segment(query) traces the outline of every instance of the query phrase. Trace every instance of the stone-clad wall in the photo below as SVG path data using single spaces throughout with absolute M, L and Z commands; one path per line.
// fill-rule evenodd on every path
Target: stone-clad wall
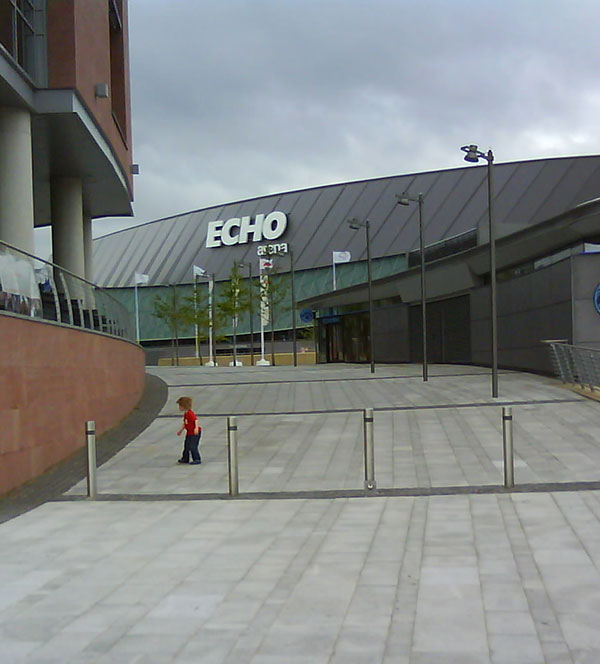
M 117 424 L 137 405 L 143 393 L 145 376 L 143 350 L 135 344 L 104 335 L 41 321 L 0 313 L 0 495 L 39 475 L 74 452 L 85 444 L 85 420 L 95 420 L 98 435 Z

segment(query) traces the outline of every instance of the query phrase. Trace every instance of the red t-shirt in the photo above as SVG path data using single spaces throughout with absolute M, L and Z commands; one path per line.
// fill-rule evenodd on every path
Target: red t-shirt
M 185 428 L 188 435 L 193 435 L 197 426 L 198 428 L 198 434 L 201 430 L 198 424 L 196 415 L 192 409 L 185 411 L 183 418 Z

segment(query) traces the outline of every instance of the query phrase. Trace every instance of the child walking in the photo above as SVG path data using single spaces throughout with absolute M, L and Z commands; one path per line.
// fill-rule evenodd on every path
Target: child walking
M 192 399 L 189 397 L 180 397 L 177 402 L 180 411 L 184 413 L 182 427 L 176 432 L 179 437 L 185 429 L 186 434 L 182 456 L 177 463 L 195 465 L 201 463 L 201 458 L 199 452 L 199 445 L 201 434 L 201 428 L 198 423 L 197 417 L 192 408 Z M 192 460 L 190 461 L 190 454 Z

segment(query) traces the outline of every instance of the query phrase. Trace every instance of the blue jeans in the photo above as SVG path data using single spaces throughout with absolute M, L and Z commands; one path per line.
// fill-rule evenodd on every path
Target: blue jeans
M 186 434 L 182 456 L 182 461 L 188 464 L 191 455 L 192 461 L 198 462 L 202 461 L 199 452 L 199 445 L 201 434 L 198 434 Z

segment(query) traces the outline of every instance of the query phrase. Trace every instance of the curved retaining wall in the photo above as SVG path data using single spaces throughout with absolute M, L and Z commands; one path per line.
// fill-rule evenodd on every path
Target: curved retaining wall
M 2 313 L 0 319 L 0 495 L 36 477 L 52 466 L 66 458 L 85 444 L 85 421 L 95 419 L 97 435 L 118 424 L 138 403 L 143 393 L 145 377 L 145 352 L 136 344 L 101 334 L 34 319 L 26 319 Z

